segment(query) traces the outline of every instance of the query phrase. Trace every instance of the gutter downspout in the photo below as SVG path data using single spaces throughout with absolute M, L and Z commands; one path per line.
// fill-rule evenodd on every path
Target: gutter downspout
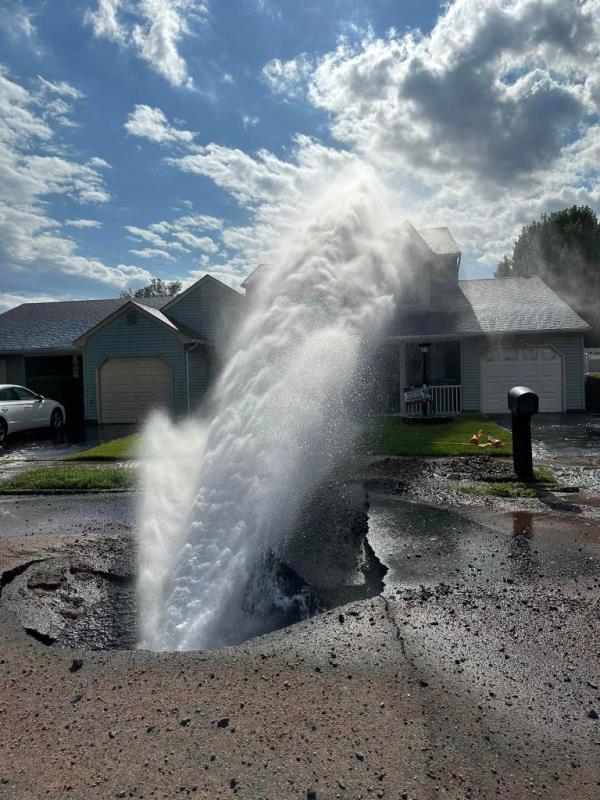
M 200 340 L 193 340 L 194 344 L 186 350 L 186 379 L 187 397 L 188 413 L 192 412 L 191 411 L 190 386 L 189 361 L 189 353 L 197 349 L 202 343 Z

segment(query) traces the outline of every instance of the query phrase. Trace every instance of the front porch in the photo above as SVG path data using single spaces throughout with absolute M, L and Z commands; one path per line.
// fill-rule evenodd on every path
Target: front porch
M 385 412 L 409 418 L 457 416 L 463 412 L 463 394 L 461 374 L 461 344 L 459 340 L 445 341 L 388 340 L 382 350 L 383 361 L 380 376 L 385 391 Z
M 435 385 L 427 387 L 427 399 L 421 399 L 413 401 L 407 398 L 407 394 L 410 398 L 409 389 L 404 396 L 404 411 L 402 415 L 408 417 L 440 417 L 454 416 L 462 413 L 462 386 L 458 383 L 448 385 Z

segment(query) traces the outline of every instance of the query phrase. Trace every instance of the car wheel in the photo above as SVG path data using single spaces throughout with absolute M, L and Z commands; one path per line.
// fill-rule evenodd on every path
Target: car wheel
M 8 432 L 7 424 L 4 420 L 0 420 L 0 447 L 5 446 Z
M 50 426 L 53 432 L 58 434 L 62 431 L 63 425 L 63 415 L 59 409 L 55 409 L 52 413 L 50 422 Z

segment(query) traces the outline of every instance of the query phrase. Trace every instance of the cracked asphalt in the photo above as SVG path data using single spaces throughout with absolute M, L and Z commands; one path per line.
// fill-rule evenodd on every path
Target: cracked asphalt
M 553 509 L 536 501 L 442 506 L 423 502 L 425 471 L 388 466 L 375 471 L 388 490 L 370 492 L 370 541 L 375 553 L 389 568 L 382 595 L 352 603 L 236 647 L 203 653 L 96 652 L 47 647 L 27 635 L 6 603 L 0 601 L 0 798 L 245 798 L 252 800 L 359 798 L 429 799 L 434 798 L 600 798 L 600 530 L 596 515 L 581 511 Z M 0 570 L 14 569 L 27 560 L 62 554 L 118 534 L 113 526 L 130 526 L 123 508 L 112 517 L 108 505 L 87 531 L 70 498 L 72 528 L 46 522 L 26 506 L 11 507 L 13 529 L 34 534 L 0 537 Z M 446 489 L 438 468 L 428 463 L 430 487 L 441 496 Z

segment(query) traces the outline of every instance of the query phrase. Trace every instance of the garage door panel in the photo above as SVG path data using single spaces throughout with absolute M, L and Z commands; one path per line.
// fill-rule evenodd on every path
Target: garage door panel
M 558 412 L 562 410 L 563 385 L 562 360 L 556 352 L 548 347 L 534 347 L 530 346 L 520 348 L 495 348 L 482 359 L 482 394 L 481 407 L 484 412 L 493 413 L 505 413 L 507 409 L 507 392 L 515 385 L 526 385 L 539 395 L 541 412 Z
M 161 407 L 170 409 L 172 401 L 170 368 L 162 359 L 151 357 L 129 357 L 127 358 L 109 358 L 100 368 L 99 384 L 101 421 L 105 423 L 137 423 L 142 421 L 152 409 Z

